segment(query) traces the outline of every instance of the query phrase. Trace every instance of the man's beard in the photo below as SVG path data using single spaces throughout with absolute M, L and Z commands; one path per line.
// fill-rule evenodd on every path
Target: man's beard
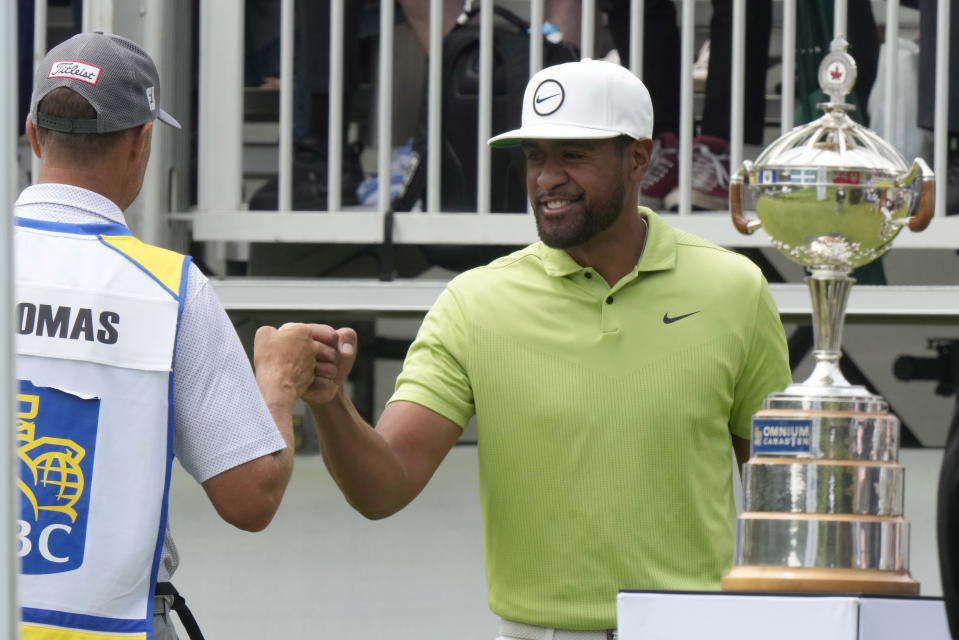
M 582 213 L 571 220 L 566 220 L 562 226 L 544 224 L 540 209 L 542 205 L 534 207 L 537 230 L 541 241 L 549 247 L 557 249 L 567 249 L 584 244 L 613 225 L 622 212 L 625 195 L 625 189 L 622 182 L 617 181 L 614 187 L 604 199 L 594 204 L 583 202 Z

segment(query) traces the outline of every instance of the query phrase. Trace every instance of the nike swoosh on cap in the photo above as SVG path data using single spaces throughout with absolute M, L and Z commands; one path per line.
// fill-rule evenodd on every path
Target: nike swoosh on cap
M 549 96 L 543 97 L 537 97 L 535 101 L 538 104 L 542 102 L 559 96 L 560 94 L 556 93 L 558 94 L 553 94 Z

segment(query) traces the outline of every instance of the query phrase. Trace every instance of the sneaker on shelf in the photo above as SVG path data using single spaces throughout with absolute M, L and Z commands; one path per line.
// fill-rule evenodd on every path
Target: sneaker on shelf
M 411 178 L 419 163 L 419 156 L 414 150 L 414 141 L 411 137 L 404 145 L 393 149 L 391 163 L 391 179 L 389 201 L 393 201 L 404 194 L 409 185 Z M 356 195 L 361 206 L 376 206 L 379 200 L 379 174 L 373 174 L 361 181 L 356 190 Z
M 693 139 L 692 180 L 691 204 L 694 209 L 713 210 L 728 210 L 729 186 L 730 177 L 729 170 L 729 146 L 726 140 L 713 136 L 701 136 Z
M 701 47 L 692 68 L 694 87 L 694 91 L 699 92 L 705 92 L 706 82 L 708 74 L 708 69 L 710 53 L 710 41 L 706 40 Z
M 650 164 L 640 184 L 640 190 L 642 198 L 642 204 L 658 211 L 663 208 L 666 196 L 676 188 L 678 183 L 678 138 L 673 133 L 665 132 L 660 134 L 655 138 L 650 158 Z
M 325 210 L 327 206 L 327 159 L 326 148 L 313 139 L 307 139 L 295 147 L 292 171 L 292 210 Z M 354 144 L 346 144 L 343 149 L 341 180 L 341 203 L 345 206 L 356 205 L 358 202 L 356 190 L 365 177 L 361 166 L 358 147 Z M 278 206 L 278 176 L 274 175 L 250 197 L 249 210 L 276 210 Z

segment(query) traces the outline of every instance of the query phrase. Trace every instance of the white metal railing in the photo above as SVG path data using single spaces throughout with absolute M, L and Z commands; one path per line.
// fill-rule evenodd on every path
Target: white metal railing
M 934 171 L 939 178 L 936 184 L 936 216 L 945 216 L 947 163 L 948 103 L 949 79 L 949 50 L 950 36 L 949 31 L 951 2 L 937 2 L 937 32 L 935 116 L 934 126 L 935 154 Z M 888 77 L 893 77 L 891 55 Z
M 884 102 L 887 109 L 884 120 L 884 131 L 894 131 L 893 126 L 897 118 L 898 102 L 895 98 L 895 81 L 894 66 L 891 61 L 898 58 L 899 32 L 899 21 L 897 20 L 899 8 L 899 0 L 887 0 L 886 26 L 885 43 L 887 47 L 887 54 L 890 62 L 885 70 Z
M 383 315 L 425 315 L 449 281 L 442 279 L 424 279 L 385 281 L 329 278 L 305 280 L 295 279 L 231 278 L 213 281 L 213 287 L 226 310 L 236 312 L 274 311 L 285 312 L 349 312 Z M 924 321 L 942 323 L 959 321 L 959 298 L 956 286 L 880 286 L 858 285 L 852 288 L 846 314 L 847 323 L 913 324 Z M 770 292 L 783 321 L 807 323 L 812 310 L 808 287 L 804 284 L 770 284 Z
M 282 80 L 280 96 L 280 117 L 282 122 L 292 123 L 293 111 L 293 93 L 292 89 L 294 50 L 294 33 L 292 16 L 294 8 L 294 0 L 281 0 L 281 51 L 280 74 Z M 280 186 L 278 196 L 278 205 L 281 210 L 288 210 L 292 208 L 292 190 L 293 132 L 292 126 L 279 129 L 279 164 Z M 331 50 L 331 68 L 337 69 L 341 68 Z M 339 113 L 331 114 L 331 120 Z
M 16 481 L 17 469 L 13 403 L 14 393 L 13 354 L 13 264 L 10 216 L 4 216 L 0 229 L 0 307 L 3 313 L 0 317 L 0 415 L 4 416 L 0 433 L 0 636 L 14 640 L 19 638 L 19 611 L 16 605 L 16 578 L 19 571 L 19 561 L 16 554 L 15 521 L 19 499 Z M 16 142 L 17 122 L 16 92 L 12 90 L 0 91 L 0 201 L 9 208 L 15 199 L 17 180 Z M 17 50 L 16 45 L 17 3 L 5 2 L 0 9 L 0 58 L 4 77 L 17 78 Z
M 780 115 L 781 133 L 785 133 L 793 128 L 793 119 L 795 104 L 795 78 L 794 74 L 795 66 L 796 26 L 796 0 L 784 0 L 783 7 L 782 56 L 782 67 L 784 71 L 781 77 L 781 111 Z
M 195 214 L 174 213 L 174 218 L 192 218 L 194 239 L 210 241 L 382 242 L 384 217 L 389 207 L 388 189 L 381 189 L 378 202 L 373 207 L 343 207 L 341 190 L 343 107 L 343 14 L 346 0 L 331 1 L 330 76 L 327 212 L 299 212 L 291 227 L 279 228 L 277 217 L 245 214 L 241 198 L 243 179 L 243 142 L 242 75 L 237 61 L 243 58 L 243 12 L 236 10 L 235 0 L 203 0 L 201 11 L 198 206 Z M 518 244 L 535 240 L 530 221 L 518 221 L 515 214 L 490 214 L 491 150 L 484 144 L 490 134 L 492 79 L 492 2 L 481 2 L 481 109 L 478 129 L 477 216 L 459 214 L 452 219 L 440 210 L 440 163 L 428 161 L 426 213 L 396 215 L 394 225 L 396 242 L 443 244 L 477 243 Z M 765 233 L 753 238 L 740 237 L 726 221 L 726 212 L 691 212 L 693 114 L 694 108 L 691 74 L 694 57 L 695 0 L 677 0 L 681 10 L 681 60 L 680 195 L 678 213 L 668 214 L 673 224 L 724 245 L 769 246 Z M 293 0 L 282 0 L 280 116 L 278 142 L 279 212 L 291 212 L 294 26 Z M 392 146 L 393 68 L 393 1 L 381 0 L 376 119 L 377 147 L 376 173 L 381 185 L 389 185 Z M 947 175 L 948 31 L 950 3 L 938 3 L 938 33 L 933 167 L 938 177 Z M 745 0 L 734 0 L 730 138 L 730 167 L 734 170 L 743 159 L 744 62 Z M 782 67 L 781 130 L 791 129 L 794 98 L 796 0 L 782 0 Z M 936 192 L 936 233 L 903 234 L 896 240 L 896 247 L 947 248 L 959 243 L 959 217 L 945 219 L 946 182 L 940 178 Z M 441 56 L 429 56 L 428 75 L 428 158 L 440 158 Z M 886 131 L 897 118 L 894 80 L 899 16 L 899 0 L 886 2 L 888 65 L 885 72 Z M 150 242 L 160 242 L 165 212 L 158 204 L 163 194 L 162 176 L 150 175 L 143 191 L 150 196 L 138 233 Z M 113 29 L 115 19 L 125 13 L 114 7 L 116 0 L 88 0 L 84 10 L 83 27 Z M 630 47 L 631 70 L 641 70 L 644 0 L 631 0 Z M 583 56 L 593 54 L 595 0 L 583 0 L 581 37 Z M 443 0 L 430 0 L 430 51 L 441 51 Z M 36 2 L 36 51 L 39 59 L 45 49 L 46 1 Z M 529 0 L 531 33 L 539 33 L 543 22 L 544 0 Z M 530 38 L 530 74 L 542 67 L 542 38 Z M 143 34 L 150 50 L 162 45 L 156 22 Z M 837 2 L 835 12 L 836 32 L 845 31 L 846 2 Z M 148 9 L 156 13 L 161 3 L 154 1 Z
M 389 207 L 388 191 L 383 188 L 374 207 L 343 207 L 340 176 L 342 168 L 342 131 L 343 43 L 343 13 L 346 0 L 331 1 L 330 86 L 328 153 L 328 211 L 298 213 L 282 227 L 275 216 L 246 214 L 241 199 L 243 179 L 243 140 L 242 77 L 237 61 L 242 59 L 243 16 L 232 0 L 204 0 L 201 6 L 199 152 L 199 203 L 195 214 L 174 213 L 174 218 L 192 218 L 194 239 L 206 241 L 283 241 L 376 243 L 383 241 L 383 218 Z M 474 243 L 521 244 L 535 239 L 531 222 L 510 214 L 489 213 L 490 151 L 484 141 L 490 136 L 492 56 L 492 3 L 481 3 L 481 109 L 478 130 L 477 216 L 464 215 L 448 216 L 440 210 L 440 163 L 428 161 L 426 213 L 396 215 L 393 240 L 402 243 Z M 744 239 L 726 221 L 726 212 L 691 213 L 693 92 L 691 78 L 694 48 L 695 0 L 677 0 L 681 10 L 681 65 L 680 196 L 678 213 L 668 214 L 673 224 L 724 245 L 769 246 L 766 234 Z M 282 1 L 279 145 L 279 212 L 291 211 L 293 88 L 293 0 Z M 378 155 L 375 168 L 381 185 L 389 184 L 392 140 L 393 72 L 393 2 L 381 0 L 376 122 Z M 950 3 L 939 3 L 935 114 L 934 168 L 938 177 L 947 175 L 948 30 Z M 745 0 L 734 0 L 730 146 L 730 167 L 735 170 L 743 158 L 742 128 Z M 794 98 L 796 0 L 782 0 L 782 68 L 781 131 L 791 129 Z M 903 234 L 896 240 L 896 247 L 947 248 L 959 243 L 959 218 L 945 219 L 946 182 L 937 183 L 936 233 Z M 888 65 L 885 71 L 886 128 L 897 119 L 894 78 L 899 17 L 899 0 L 888 0 L 886 10 Z M 162 177 L 148 175 L 143 201 L 149 201 L 138 232 L 150 242 L 160 242 L 165 212 L 159 205 L 163 190 Z M 441 130 L 441 56 L 430 56 L 428 68 L 428 131 Z M 118 15 L 114 0 L 88 0 L 84 12 L 84 28 L 112 28 Z M 631 0 L 630 57 L 633 72 L 641 69 L 644 0 Z M 592 54 L 595 0 L 582 2 L 582 54 Z M 430 50 L 441 51 L 443 0 L 430 0 Z M 46 1 L 36 2 L 36 47 L 38 59 L 45 49 Z M 531 33 L 539 33 L 543 20 L 544 0 L 529 0 Z M 542 65 L 542 39 L 530 38 L 530 74 Z M 156 22 L 143 34 L 153 49 L 162 45 Z M 428 136 L 428 158 L 440 158 L 440 135 Z M 836 4 L 837 32 L 846 21 L 845 2 Z M 156 12 L 161 3 L 153 1 L 149 10 Z
M 199 105 L 198 122 L 198 207 L 200 212 L 239 210 L 241 201 L 243 136 L 242 66 L 237 62 L 243 59 L 243 12 L 238 10 L 234 0 L 206 0 L 200 4 Z M 280 126 L 292 127 L 292 119 L 283 119 Z
M 645 0 L 631 0 L 630 5 L 630 68 L 636 75 L 641 75 L 643 66 L 643 54 L 642 39 L 643 17 L 645 9 Z
M 679 149 L 679 216 L 685 216 L 691 211 L 692 165 L 693 116 L 694 112 L 692 67 L 694 63 L 694 53 L 695 3 L 690 0 L 683 0 L 682 4 L 681 19 L 680 110 Z
M 198 211 L 193 216 L 194 239 L 208 241 L 380 242 L 383 238 L 383 219 L 389 208 L 388 189 L 382 187 L 375 207 L 342 207 L 341 172 L 343 10 L 346 0 L 331 1 L 330 78 L 327 212 L 300 212 L 289 218 L 292 171 L 292 0 L 284 0 L 282 15 L 282 70 L 280 123 L 280 215 L 244 213 L 240 202 L 241 174 L 242 89 L 238 71 L 226 74 L 242 56 L 242 12 L 237 12 L 234 0 L 207 0 L 202 4 L 200 126 L 200 194 Z M 532 222 L 516 220 L 517 215 L 490 213 L 491 151 L 485 143 L 491 132 L 493 2 L 480 2 L 480 104 L 476 215 L 448 216 L 440 210 L 440 163 L 427 162 L 427 212 L 396 214 L 394 221 L 394 242 L 445 244 L 519 244 L 534 240 Z M 679 0 L 681 20 L 680 200 L 677 214 L 667 214 L 674 225 L 728 246 L 769 246 L 765 233 L 752 238 L 741 237 L 726 220 L 726 212 L 691 212 L 694 97 L 692 84 L 696 0 Z M 380 185 L 389 185 L 392 144 L 392 108 L 394 99 L 393 0 L 381 0 L 376 114 L 377 148 L 376 174 Z M 734 0 L 730 146 L 731 169 L 736 170 L 743 158 L 745 0 Z M 938 176 L 946 176 L 947 154 L 948 3 L 939 3 L 934 170 Z M 782 75 L 781 128 L 784 133 L 793 126 L 796 0 L 782 0 Z M 945 180 L 938 180 L 935 233 L 900 234 L 896 247 L 947 248 L 959 244 L 959 218 L 945 219 Z M 441 58 L 433 54 L 428 63 L 428 158 L 440 158 Z M 644 0 L 631 0 L 630 49 L 631 69 L 641 69 Z M 593 54 L 595 0 L 582 1 L 582 56 Z M 431 52 L 441 51 L 443 0 L 430 0 L 429 42 Z M 885 16 L 891 38 L 886 41 L 895 54 L 899 24 L 899 1 L 889 0 Z M 529 0 L 531 33 L 539 33 L 543 20 L 544 0 Z M 542 65 L 542 39 L 530 38 L 530 74 Z M 887 123 L 895 122 L 894 82 L 886 82 Z M 836 33 L 845 31 L 846 2 L 837 2 L 835 12 Z M 891 79 L 896 55 L 889 55 L 885 74 Z

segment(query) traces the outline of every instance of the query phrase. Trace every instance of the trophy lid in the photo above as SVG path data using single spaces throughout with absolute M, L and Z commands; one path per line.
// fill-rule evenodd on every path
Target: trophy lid
M 781 168 L 826 168 L 866 172 L 872 176 L 883 175 L 891 177 L 899 177 L 909 169 L 909 165 L 897 150 L 871 130 L 856 123 L 845 113 L 852 107 L 844 104 L 827 103 L 819 105 L 828 112 L 814 122 L 796 128 L 779 138 L 763 151 L 753 165 L 757 172 L 769 167 Z
M 809 167 L 861 171 L 877 177 L 898 177 L 910 168 L 904 158 L 895 148 L 871 130 L 853 121 L 847 113 L 855 107 L 845 102 L 845 97 L 854 86 L 857 73 L 855 61 L 846 51 L 847 42 L 839 36 L 831 42 L 830 52 L 824 57 L 819 70 L 819 79 L 822 90 L 831 100 L 817 106 L 825 112 L 822 117 L 808 124 L 797 127 L 776 140 L 763 151 L 753 165 L 758 171 L 767 168 L 802 168 Z

